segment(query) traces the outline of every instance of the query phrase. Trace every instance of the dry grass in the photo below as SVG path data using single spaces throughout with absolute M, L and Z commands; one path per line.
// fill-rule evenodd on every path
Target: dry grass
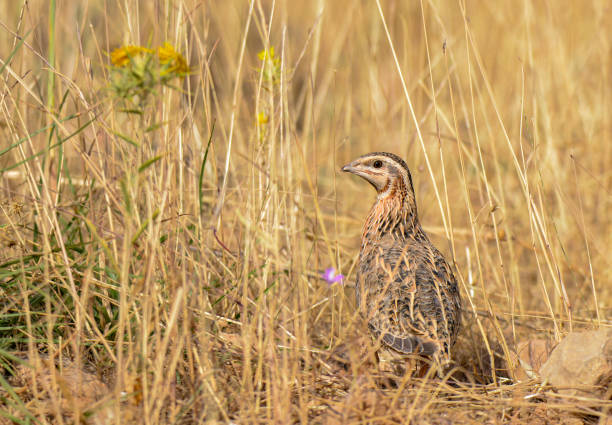
M 557 341 L 570 330 L 610 325 L 612 263 L 607 248 L 612 245 L 612 143 L 612 13 L 606 0 L 544 2 L 388 1 L 159 1 L 118 0 L 79 2 L 32 1 L 0 3 L 0 359 L 5 369 L 1 382 L 2 416 L 7 423 L 144 423 L 148 424 L 220 422 L 249 423 L 597 423 L 609 403 L 564 397 L 534 380 L 518 382 L 509 366 L 516 343 L 535 337 Z M 457 373 L 450 379 L 406 379 L 392 386 L 380 379 L 354 307 L 352 287 L 329 286 L 317 277 L 321 270 L 333 265 L 353 280 L 361 225 L 375 194 L 366 184 L 338 173 L 341 164 L 371 150 L 393 151 L 405 158 L 412 169 L 422 222 L 436 244 L 455 265 L 465 303 L 464 329 L 455 350 Z M 167 40 L 184 53 L 195 72 L 176 89 L 160 88 L 137 115 L 125 112 L 109 90 L 109 51 L 123 44 L 158 45 Z M 62 381 L 65 367 L 99 377 L 109 392 L 94 408 L 65 400 L 82 396 Z M 272 46 L 279 61 L 263 66 L 257 53 Z M 41 378 L 21 387 L 24 366 Z

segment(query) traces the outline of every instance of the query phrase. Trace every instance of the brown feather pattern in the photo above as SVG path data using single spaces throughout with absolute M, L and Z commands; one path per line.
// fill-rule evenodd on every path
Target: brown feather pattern
M 449 265 L 441 254 L 432 244 L 419 223 L 412 180 L 407 166 L 403 160 L 395 155 L 382 152 L 375 152 L 363 156 L 344 167 L 344 171 L 352 172 L 368 180 L 377 190 L 378 196 L 367 217 L 362 232 L 362 241 L 356 278 L 356 294 L 358 307 L 367 320 L 370 331 L 384 346 L 403 354 L 414 353 L 433 357 L 446 362 L 450 359 L 450 350 L 455 341 L 460 322 L 461 301 L 456 280 Z

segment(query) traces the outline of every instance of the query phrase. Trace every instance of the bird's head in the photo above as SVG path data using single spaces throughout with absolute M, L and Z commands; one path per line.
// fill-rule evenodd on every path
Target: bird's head
M 406 163 L 398 156 L 390 153 L 382 152 L 373 152 L 362 156 L 342 167 L 342 171 L 351 173 L 360 176 L 374 186 L 380 198 L 386 196 L 395 185 L 393 183 L 402 183 L 407 192 L 412 195 L 414 193 L 411 175 Z

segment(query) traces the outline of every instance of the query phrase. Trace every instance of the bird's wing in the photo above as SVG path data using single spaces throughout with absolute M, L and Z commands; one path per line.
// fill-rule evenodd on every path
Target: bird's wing
M 435 354 L 442 348 L 447 352 L 449 344 L 449 336 L 455 332 L 448 327 L 457 321 L 453 314 L 457 309 L 449 303 L 447 286 L 452 274 L 443 258 L 435 248 L 429 249 L 421 244 L 408 244 L 399 247 L 395 244 L 389 244 L 387 248 L 381 246 L 368 272 L 364 271 L 363 284 L 369 289 L 366 299 L 369 328 L 373 335 L 386 345 L 402 353 L 419 353 L 427 355 Z

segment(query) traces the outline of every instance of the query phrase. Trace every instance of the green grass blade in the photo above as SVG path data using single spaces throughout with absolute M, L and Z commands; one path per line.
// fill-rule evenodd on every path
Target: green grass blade
M 140 165 L 138 169 L 138 173 L 141 173 L 153 164 L 158 161 L 164 156 L 162 155 L 158 155 L 146 161 L 142 164 Z
M 32 30 L 30 30 L 23 36 L 19 37 L 19 41 L 16 45 L 12 52 L 9 55 L 2 66 L 0 66 L 0 74 L 2 74 L 5 69 L 11 61 L 14 55 L 16 54 L 23 44 L 25 40 L 29 34 Z
M 34 154 L 29 157 L 10 166 L 0 170 L 0 174 L 18 167 L 23 164 L 46 153 L 50 150 L 62 145 L 73 137 L 78 134 L 95 121 L 97 117 L 94 117 L 74 132 L 65 138 L 54 144 L 45 149 Z M 47 126 L 47 128 L 55 126 L 53 125 Z
M 0 157 L 15 148 L 29 139 L 34 137 L 37 135 L 46 131 L 54 125 L 52 124 L 46 126 L 36 130 L 32 133 L 20 139 L 8 147 L 0 151 Z M 74 119 L 77 115 L 71 115 L 59 121 L 62 123 Z
M 199 202 L 200 214 L 203 209 L 203 179 L 204 171 L 209 151 L 212 141 L 215 125 L 216 121 L 213 121 L 207 145 L 202 162 L 200 170 L 198 185 L 198 192 Z
M 114 135 L 127 142 L 133 146 L 137 148 L 139 147 L 139 144 L 127 136 L 117 132 L 113 132 Z
M 131 241 L 132 244 L 135 244 L 141 235 L 144 231 L 149 225 L 151 221 L 156 219 L 159 215 L 160 211 L 157 208 L 153 213 L 152 217 L 146 219 L 140 227 Z

